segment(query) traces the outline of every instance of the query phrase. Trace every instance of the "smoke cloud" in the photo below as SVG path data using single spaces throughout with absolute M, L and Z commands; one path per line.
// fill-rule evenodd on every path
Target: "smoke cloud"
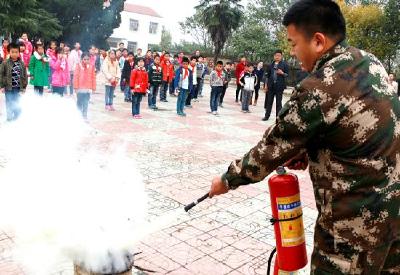
M 16 246 L 13 255 L 26 269 L 27 274 L 51 274 L 59 264 L 67 261 L 79 264 L 86 269 L 94 272 L 113 273 L 124 271 L 131 266 L 131 257 L 135 251 L 135 245 L 146 233 L 146 213 L 147 199 L 142 178 L 134 162 L 125 155 L 123 144 L 118 144 L 108 153 L 100 153 L 96 148 L 96 132 L 83 122 L 72 100 L 53 97 L 42 98 L 27 95 L 22 98 L 22 114 L 20 119 L 14 123 L 5 124 L 0 127 L 0 156 L 6 159 L 5 167 L 0 169 L 0 228 L 8 231 L 15 235 Z

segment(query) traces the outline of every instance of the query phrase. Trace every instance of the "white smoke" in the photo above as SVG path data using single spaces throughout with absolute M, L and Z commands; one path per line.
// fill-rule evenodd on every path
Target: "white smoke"
M 134 162 L 125 156 L 123 144 L 116 146 L 112 152 L 99 153 L 96 147 L 96 133 L 83 121 L 72 100 L 50 97 L 40 98 L 35 96 L 25 95 L 22 100 L 22 114 L 18 121 L 2 125 L 0 129 L 0 156 L 6 158 L 5 168 L 0 168 L 0 229 L 10 230 L 15 236 L 16 249 L 13 254 L 23 265 L 28 274 L 51 274 L 61 262 L 68 261 L 80 264 L 86 269 L 95 272 L 113 273 L 125 271 L 130 263 L 128 257 L 134 253 L 135 244 L 144 235 L 143 226 L 146 216 L 147 199 L 142 178 Z

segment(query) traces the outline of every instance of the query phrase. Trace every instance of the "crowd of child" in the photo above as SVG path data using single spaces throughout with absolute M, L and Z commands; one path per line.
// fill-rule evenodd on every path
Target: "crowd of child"
M 193 107 L 193 102 L 198 102 L 203 95 L 204 78 L 209 73 L 211 90 L 210 99 L 210 113 L 218 116 L 218 107 L 223 107 L 223 103 L 226 92 L 233 75 L 233 64 L 228 62 L 224 65 L 222 61 L 218 61 L 215 65 L 209 65 L 206 58 L 201 55 L 199 51 L 189 58 L 182 53 L 172 56 L 164 50 L 161 54 L 149 50 L 142 57 L 142 50 L 138 49 L 136 55 L 125 48 L 122 42 L 116 50 L 112 49 L 107 52 L 92 46 L 87 53 L 82 52 L 81 45 L 77 42 L 72 50 L 64 43 L 58 43 L 52 40 L 47 51 L 43 42 L 38 40 L 34 48 L 27 35 L 23 34 L 17 43 L 9 43 L 8 39 L 3 39 L 3 46 L 0 55 L 0 87 L 6 96 L 7 121 L 15 120 L 20 112 L 18 101 L 20 92 L 24 91 L 29 81 L 37 95 L 42 96 L 46 89 L 54 94 L 62 97 L 76 95 L 78 109 L 82 112 L 82 116 L 87 119 L 88 108 L 91 94 L 96 92 L 96 78 L 104 82 L 105 94 L 105 110 L 115 112 L 114 103 L 115 91 L 118 86 L 124 94 L 124 101 L 132 103 L 132 115 L 134 119 L 140 119 L 140 105 L 143 97 L 147 96 L 148 107 L 153 110 L 158 110 L 157 102 L 168 102 L 168 96 L 177 98 L 176 113 L 180 116 L 186 116 L 185 110 Z M 241 106 L 244 113 L 250 112 L 249 105 L 257 103 L 261 82 L 264 76 L 263 65 L 261 61 L 255 68 L 243 58 L 236 67 L 235 74 L 237 81 L 237 89 L 236 100 Z M 240 92 L 241 103 L 237 100 Z

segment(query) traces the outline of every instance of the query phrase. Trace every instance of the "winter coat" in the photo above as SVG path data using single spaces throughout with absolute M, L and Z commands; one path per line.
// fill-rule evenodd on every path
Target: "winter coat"
M 269 65 L 268 69 L 266 71 L 266 80 L 268 88 L 271 92 L 272 89 L 279 92 L 283 92 L 286 88 L 286 77 L 288 76 L 289 70 L 288 66 L 285 61 L 280 61 L 275 67 L 275 62 Z M 281 69 L 284 73 L 284 75 L 277 75 L 277 79 L 275 83 L 273 79 L 274 72 L 275 68 L 276 70 Z
M 144 66 L 143 68 L 139 68 L 135 69 L 131 72 L 130 82 L 130 86 L 132 91 L 132 93 L 138 93 L 145 94 L 147 91 L 149 85 L 148 80 L 148 74 L 145 69 Z M 137 85 L 141 86 L 137 88 L 136 87 Z
M 34 52 L 33 56 L 31 58 L 29 66 L 30 73 L 31 77 L 30 84 L 34 86 L 44 87 L 45 86 L 49 86 L 50 67 L 49 63 L 49 59 L 47 55 L 40 56 L 38 52 Z
M 235 72 L 236 82 L 237 85 L 240 85 L 240 79 L 245 69 L 245 67 L 246 65 L 242 63 L 238 63 L 240 64 L 237 64 Z
M 183 67 L 181 67 L 177 69 L 175 73 L 174 86 L 175 89 L 179 89 L 182 88 L 182 83 L 184 74 L 183 69 L 184 71 Z M 188 77 L 189 79 L 188 91 L 192 91 L 193 87 L 193 72 L 189 69 L 188 68 L 189 73 Z
M 225 75 L 225 79 L 226 83 L 223 85 L 228 85 L 232 78 L 232 72 L 230 69 L 229 71 L 225 69 L 223 70 Z
M 23 39 L 19 40 L 24 43 L 25 47 L 25 52 L 23 54 L 23 59 L 24 63 L 26 66 L 29 65 L 30 60 L 31 56 L 33 53 L 33 47 L 32 43 L 28 40 L 21 40 Z
M 46 54 L 49 59 L 55 59 L 57 58 L 57 54 L 55 50 L 52 50 L 50 47 L 48 50 L 47 48 Z
M 10 58 L 6 60 L 0 65 L 0 88 L 4 88 L 7 90 L 11 90 L 12 88 L 12 74 L 13 62 Z M 20 78 L 21 88 L 23 91 L 26 87 L 28 83 L 27 71 L 25 66 L 22 60 L 18 59 L 20 63 L 21 67 L 21 73 Z
M 248 72 L 244 72 L 243 76 L 240 78 L 240 82 L 242 85 L 244 90 L 249 91 L 254 91 L 255 89 L 255 87 L 258 81 L 257 76 L 254 72 L 252 73 Z
M 126 85 L 129 85 L 130 81 L 131 73 L 135 68 L 135 64 L 133 61 L 132 67 L 128 60 L 126 60 L 123 67 L 121 75 L 121 80 L 124 81 L 125 81 Z
M 163 81 L 168 81 L 170 84 L 173 80 L 175 75 L 174 66 L 171 62 L 165 62 L 167 61 L 163 62 L 162 67 L 163 77 Z
M 50 66 L 52 70 L 52 79 L 51 77 L 52 82 L 52 86 L 59 87 L 64 87 L 68 85 L 69 83 L 70 77 L 68 63 L 67 59 L 61 58 L 62 59 L 56 58 L 58 59 L 51 59 L 50 62 Z
M 149 67 L 153 64 L 154 61 L 153 58 L 145 57 L 144 60 L 145 66 L 143 67 L 145 67 L 147 71 L 149 71 Z
M 149 77 L 149 81 L 150 85 L 156 86 L 162 84 L 163 74 L 161 65 L 156 65 L 154 64 L 150 66 L 148 70 Z
M 203 79 L 207 72 L 207 66 L 205 64 L 201 63 L 197 63 L 196 68 L 197 74 L 196 72 L 196 77 L 199 78 Z
M 82 63 L 81 63 L 76 66 L 76 68 L 74 72 L 73 85 L 74 89 L 79 90 L 90 90 L 95 91 L 96 89 L 96 77 L 95 68 L 92 64 L 86 65 Z
M 71 51 L 68 57 L 68 63 L 70 72 L 74 72 L 76 65 L 80 63 L 81 61 L 82 51 L 80 50 L 75 50 L 75 49 Z
M 109 58 L 106 58 L 103 63 L 101 71 L 102 71 L 103 77 L 103 81 L 104 85 L 109 86 L 113 86 L 113 84 L 117 85 L 121 75 L 121 72 L 118 61 L 116 59 L 113 63 Z M 114 77 L 116 83 L 111 83 Z
M 20 55 L 21 60 L 24 62 L 25 66 L 29 66 L 30 59 L 30 55 L 26 49 L 25 52 L 21 52 Z
M 224 85 L 225 77 L 224 71 L 221 71 L 221 76 L 218 76 L 218 72 L 215 70 L 213 70 L 210 75 L 210 86 L 213 87 L 222 87 Z
M 260 69 L 260 71 L 257 67 L 254 69 L 254 73 L 257 75 L 257 79 L 256 88 L 258 88 L 259 89 L 261 84 L 261 80 L 262 82 L 263 80 L 265 73 L 263 68 Z

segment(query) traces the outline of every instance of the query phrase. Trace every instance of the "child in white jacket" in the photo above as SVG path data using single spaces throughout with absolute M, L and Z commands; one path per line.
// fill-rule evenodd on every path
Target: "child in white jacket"
M 252 93 L 253 93 L 255 89 L 255 85 L 257 84 L 257 77 L 255 73 L 254 72 L 254 68 L 252 64 L 248 63 L 247 63 L 244 74 L 243 75 L 240 79 L 240 83 L 243 88 L 242 91 L 242 112 L 246 113 L 250 113 L 249 107 L 251 100 Z

